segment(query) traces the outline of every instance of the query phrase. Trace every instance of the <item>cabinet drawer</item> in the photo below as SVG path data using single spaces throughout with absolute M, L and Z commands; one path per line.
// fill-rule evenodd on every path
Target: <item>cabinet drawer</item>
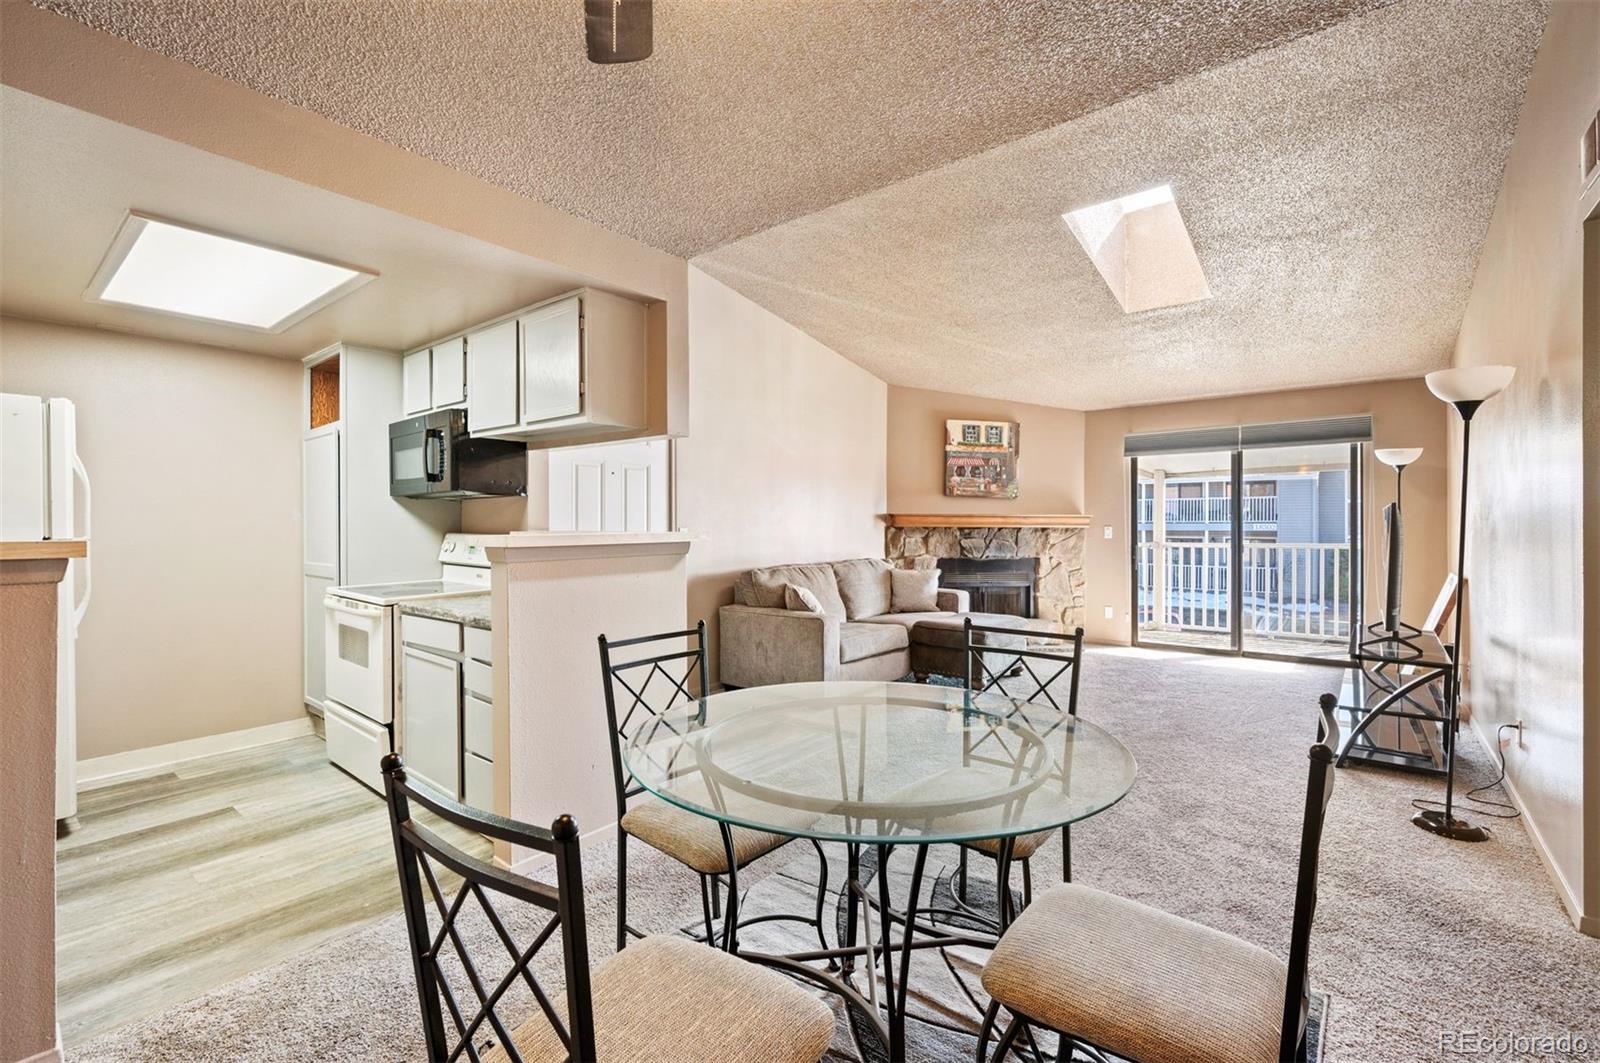
M 331 702 L 326 704 L 324 718 L 326 749 L 329 761 L 343 769 L 365 785 L 381 794 L 384 787 L 379 767 L 380 759 L 391 751 L 389 729 Z
M 437 649 L 452 653 L 460 653 L 462 648 L 462 625 L 455 622 L 411 615 L 401 615 L 401 635 L 404 643 Z
M 464 652 L 468 657 L 488 663 L 493 661 L 492 650 L 493 640 L 491 631 L 486 629 L 467 626 L 464 630 Z
M 469 806 L 487 811 L 493 811 L 493 767 L 492 762 L 469 752 L 464 759 L 464 791 L 463 800 Z
M 493 760 L 493 735 L 492 730 L 493 712 L 491 702 L 469 693 L 464 700 L 464 746 L 468 752 Z
M 467 660 L 462 667 L 465 690 L 491 702 L 493 698 L 493 674 L 491 666 L 475 660 Z

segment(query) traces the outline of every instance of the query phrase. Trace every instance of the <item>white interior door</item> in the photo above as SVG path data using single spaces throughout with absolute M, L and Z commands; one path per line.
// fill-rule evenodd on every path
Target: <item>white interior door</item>
M 550 450 L 549 502 L 550 528 L 554 531 L 655 532 L 668 531 L 669 471 L 668 440 L 658 439 Z

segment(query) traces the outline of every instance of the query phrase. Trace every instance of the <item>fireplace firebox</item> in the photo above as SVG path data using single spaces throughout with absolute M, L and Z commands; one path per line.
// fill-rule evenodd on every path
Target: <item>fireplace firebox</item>
M 1037 558 L 939 558 L 940 587 L 970 592 L 972 611 L 1016 616 L 1032 619 L 1036 616 L 1034 599 L 1037 574 Z

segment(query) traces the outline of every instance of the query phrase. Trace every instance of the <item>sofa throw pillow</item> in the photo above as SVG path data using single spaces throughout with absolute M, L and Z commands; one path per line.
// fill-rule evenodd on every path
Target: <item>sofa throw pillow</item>
M 896 569 L 891 572 L 891 610 L 895 613 L 928 612 L 937 611 L 937 593 L 940 573 L 938 569 Z
M 784 590 L 785 608 L 790 611 L 801 611 L 821 615 L 823 611 L 821 604 L 816 596 L 811 590 L 791 584 L 786 584 Z
M 890 574 L 893 564 L 885 559 L 859 559 L 833 563 L 832 568 L 837 580 L 838 590 L 846 608 L 847 620 L 854 621 L 879 616 L 891 611 L 891 591 Z

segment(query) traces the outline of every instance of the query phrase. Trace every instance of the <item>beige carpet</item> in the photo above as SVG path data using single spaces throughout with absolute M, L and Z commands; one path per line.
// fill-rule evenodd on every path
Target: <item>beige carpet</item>
M 1340 771 L 1325 844 L 1321 899 L 1312 947 L 1312 986 L 1330 997 L 1325 1059 L 1362 1063 L 1440 1058 L 1441 1037 L 1580 1034 L 1600 1054 L 1600 941 L 1577 934 L 1566 918 L 1520 822 L 1496 822 L 1493 840 L 1474 847 L 1429 836 L 1409 825 L 1411 797 L 1434 795 L 1440 786 L 1421 777 L 1371 769 Z M 1333 685 L 1338 672 L 1325 668 L 1135 651 L 1093 650 L 1085 662 L 1081 709 L 1126 740 L 1139 760 L 1140 777 L 1125 802 L 1074 830 L 1075 878 L 1181 914 L 1286 953 L 1307 746 L 1313 738 L 1316 696 Z M 260 972 L 181 1007 L 123 1028 L 69 1052 L 71 1060 L 408 1060 L 424 1058 L 400 917 L 391 915 L 338 942 Z M 693 878 L 667 860 L 651 858 L 631 847 L 630 900 L 637 921 L 668 932 L 699 912 Z M 598 958 L 610 939 L 612 878 L 610 845 L 597 843 L 585 852 L 592 948 Z M 763 862 L 751 888 L 772 890 L 815 865 L 810 847 L 801 844 Z M 1493 778 L 1493 758 L 1469 738 L 1461 745 L 1468 786 Z M 1035 859 L 1043 880 L 1059 873 L 1059 854 L 1053 847 Z

